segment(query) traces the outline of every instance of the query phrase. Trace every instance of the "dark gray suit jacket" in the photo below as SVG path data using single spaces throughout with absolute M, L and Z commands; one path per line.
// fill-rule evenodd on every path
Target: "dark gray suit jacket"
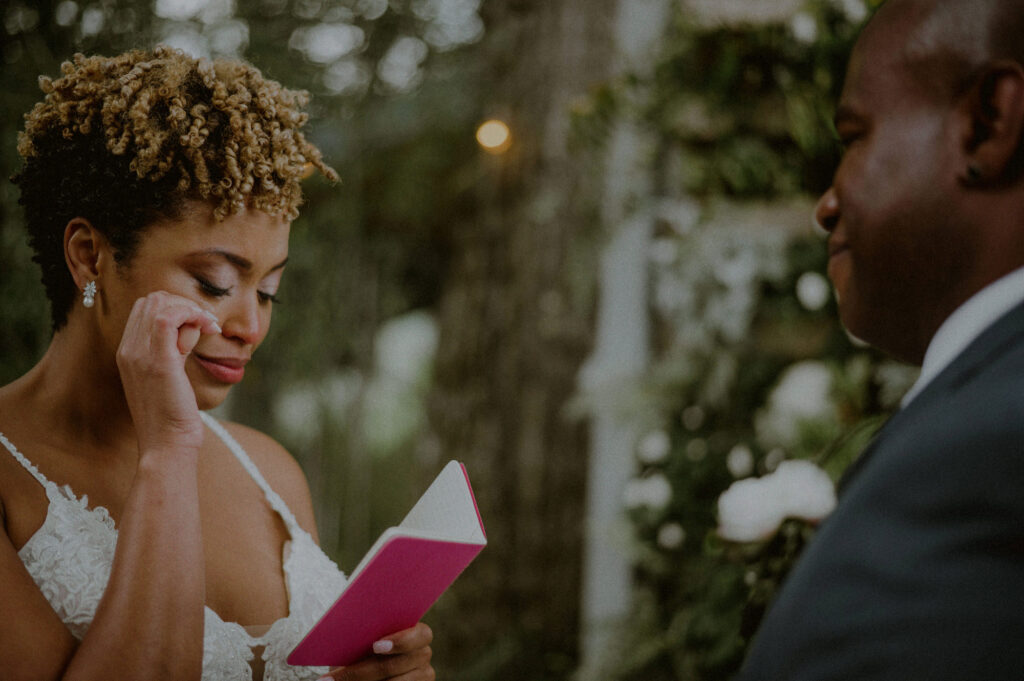
M 743 681 L 953 681 L 1024 681 L 1024 308 L 1022 304 L 994 323 L 904 409 L 893 416 L 844 479 L 837 508 L 821 527 L 789 577 L 761 626 L 739 678 Z

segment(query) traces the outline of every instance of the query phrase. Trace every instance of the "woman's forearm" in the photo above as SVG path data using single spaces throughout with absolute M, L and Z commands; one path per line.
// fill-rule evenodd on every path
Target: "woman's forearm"
M 143 452 L 121 519 L 111 577 L 93 621 L 67 669 L 64 679 L 79 681 L 96 679 L 197 680 L 201 677 L 205 591 L 205 569 L 199 512 L 196 452 Z

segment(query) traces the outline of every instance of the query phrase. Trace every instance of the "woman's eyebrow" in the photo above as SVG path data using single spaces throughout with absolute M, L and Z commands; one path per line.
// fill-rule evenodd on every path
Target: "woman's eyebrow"
M 253 264 L 250 260 L 234 253 L 223 249 L 212 248 L 191 254 L 192 256 L 203 255 L 213 255 L 221 257 L 243 272 L 248 272 L 252 270 Z M 287 257 L 268 271 L 272 272 L 281 269 L 287 264 L 289 258 Z

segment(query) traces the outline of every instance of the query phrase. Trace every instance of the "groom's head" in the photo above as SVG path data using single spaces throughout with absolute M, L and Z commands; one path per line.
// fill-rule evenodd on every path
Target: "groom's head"
M 1021 180 L 1021 144 L 1024 132 L 1024 0 L 888 0 L 862 31 L 851 56 L 834 124 L 845 149 L 832 184 L 819 201 L 816 218 L 829 232 L 829 272 L 838 293 L 841 318 L 852 333 L 903 359 L 919 363 L 932 336 L 944 319 L 971 295 L 1024 262 L 1024 184 Z

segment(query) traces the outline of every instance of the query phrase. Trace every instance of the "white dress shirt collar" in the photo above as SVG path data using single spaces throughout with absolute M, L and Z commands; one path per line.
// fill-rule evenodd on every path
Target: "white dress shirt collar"
M 977 293 L 955 310 L 942 324 L 928 345 L 919 378 L 902 399 L 901 404 L 904 408 L 975 339 L 985 330 L 1024 299 L 1024 266 L 999 279 Z

